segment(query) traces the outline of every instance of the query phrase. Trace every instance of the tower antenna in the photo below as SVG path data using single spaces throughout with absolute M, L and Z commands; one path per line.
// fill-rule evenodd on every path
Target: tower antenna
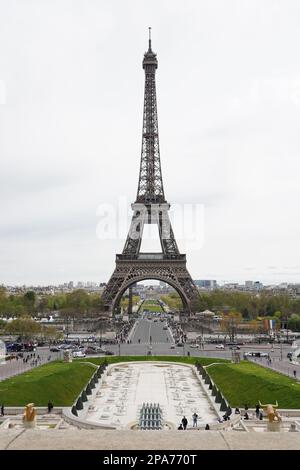
M 149 50 L 151 50 L 151 27 L 148 27 L 149 33 Z

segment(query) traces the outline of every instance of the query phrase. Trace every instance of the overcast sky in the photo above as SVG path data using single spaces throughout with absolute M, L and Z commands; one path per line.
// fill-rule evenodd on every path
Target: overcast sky
M 300 146 L 299 129 L 300 107 L 300 4 L 298 0 L 188 0 L 184 2 L 175 0 L 0 0 L 0 284 L 47 284 L 72 280 L 106 282 L 114 269 L 115 254 L 123 249 L 124 239 L 100 240 L 97 234 L 99 204 L 117 205 L 121 196 L 129 205 L 136 197 L 140 155 L 144 77 L 141 62 L 147 46 L 147 27 L 152 26 L 153 49 L 158 55 L 157 85 L 161 159 L 166 198 L 172 204 L 199 204 L 204 206 L 204 232 L 199 235 L 199 242 L 192 247 L 179 238 L 180 249 L 187 252 L 188 268 L 193 278 L 226 281 L 260 280 L 267 283 L 286 281 L 300 282 L 300 227 L 299 206 Z

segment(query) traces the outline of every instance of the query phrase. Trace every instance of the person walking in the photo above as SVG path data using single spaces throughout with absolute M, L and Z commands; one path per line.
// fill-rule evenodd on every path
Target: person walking
M 48 405 L 48 413 L 52 413 L 51 412 L 53 408 L 54 407 L 52 402 L 49 400 L 47 407 Z
M 295 379 L 297 376 L 297 372 L 295 369 L 293 372 L 294 376 Z
M 197 423 L 198 415 L 195 411 L 193 415 L 192 414 L 193 423 L 193 427 L 197 427 Z
M 183 426 L 183 429 L 186 430 L 188 422 L 188 421 L 187 419 L 184 415 L 181 422 Z
M 259 420 L 260 410 L 260 406 L 258 403 L 256 406 L 255 412 L 257 420 L 258 418 Z
M 1 407 L 1 416 L 4 416 L 4 404 L 2 404 Z

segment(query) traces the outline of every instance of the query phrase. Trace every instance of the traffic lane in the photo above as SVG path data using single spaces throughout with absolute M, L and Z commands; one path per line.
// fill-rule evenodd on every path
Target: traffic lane
M 153 343 L 171 343 L 171 337 L 169 329 L 164 331 L 165 323 L 161 322 L 152 322 L 150 331 L 151 341 Z
M 228 359 L 230 360 L 232 356 L 232 351 L 223 351 L 207 350 L 207 351 L 191 349 L 187 347 L 178 347 L 176 346 L 171 348 L 171 345 L 167 343 L 153 343 L 151 346 L 151 354 L 155 356 L 187 356 L 189 351 L 190 356 L 199 357 L 207 357 Z M 133 343 L 129 344 L 125 343 L 121 343 L 120 345 L 111 345 L 107 346 L 108 350 L 113 352 L 116 355 L 127 356 L 138 356 L 147 355 L 150 349 L 150 345 L 146 343 L 144 344 Z
M 137 325 L 134 332 L 132 337 L 131 342 L 136 344 L 143 343 L 149 343 L 150 331 L 151 326 L 151 322 L 147 320 L 142 319 L 137 321 Z

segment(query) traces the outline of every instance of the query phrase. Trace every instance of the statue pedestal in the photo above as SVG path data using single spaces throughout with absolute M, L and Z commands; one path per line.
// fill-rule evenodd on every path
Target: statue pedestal
M 64 362 L 66 362 L 71 363 L 72 361 L 72 356 L 71 352 L 67 350 L 68 351 L 64 351 L 63 358 Z
M 34 421 L 23 421 L 24 428 L 29 429 L 31 429 L 36 427 L 36 419 L 32 420 Z
M 281 430 L 281 422 L 279 421 L 274 421 L 272 422 L 268 422 L 267 425 L 267 431 L 270 432 L 280 432 Z

